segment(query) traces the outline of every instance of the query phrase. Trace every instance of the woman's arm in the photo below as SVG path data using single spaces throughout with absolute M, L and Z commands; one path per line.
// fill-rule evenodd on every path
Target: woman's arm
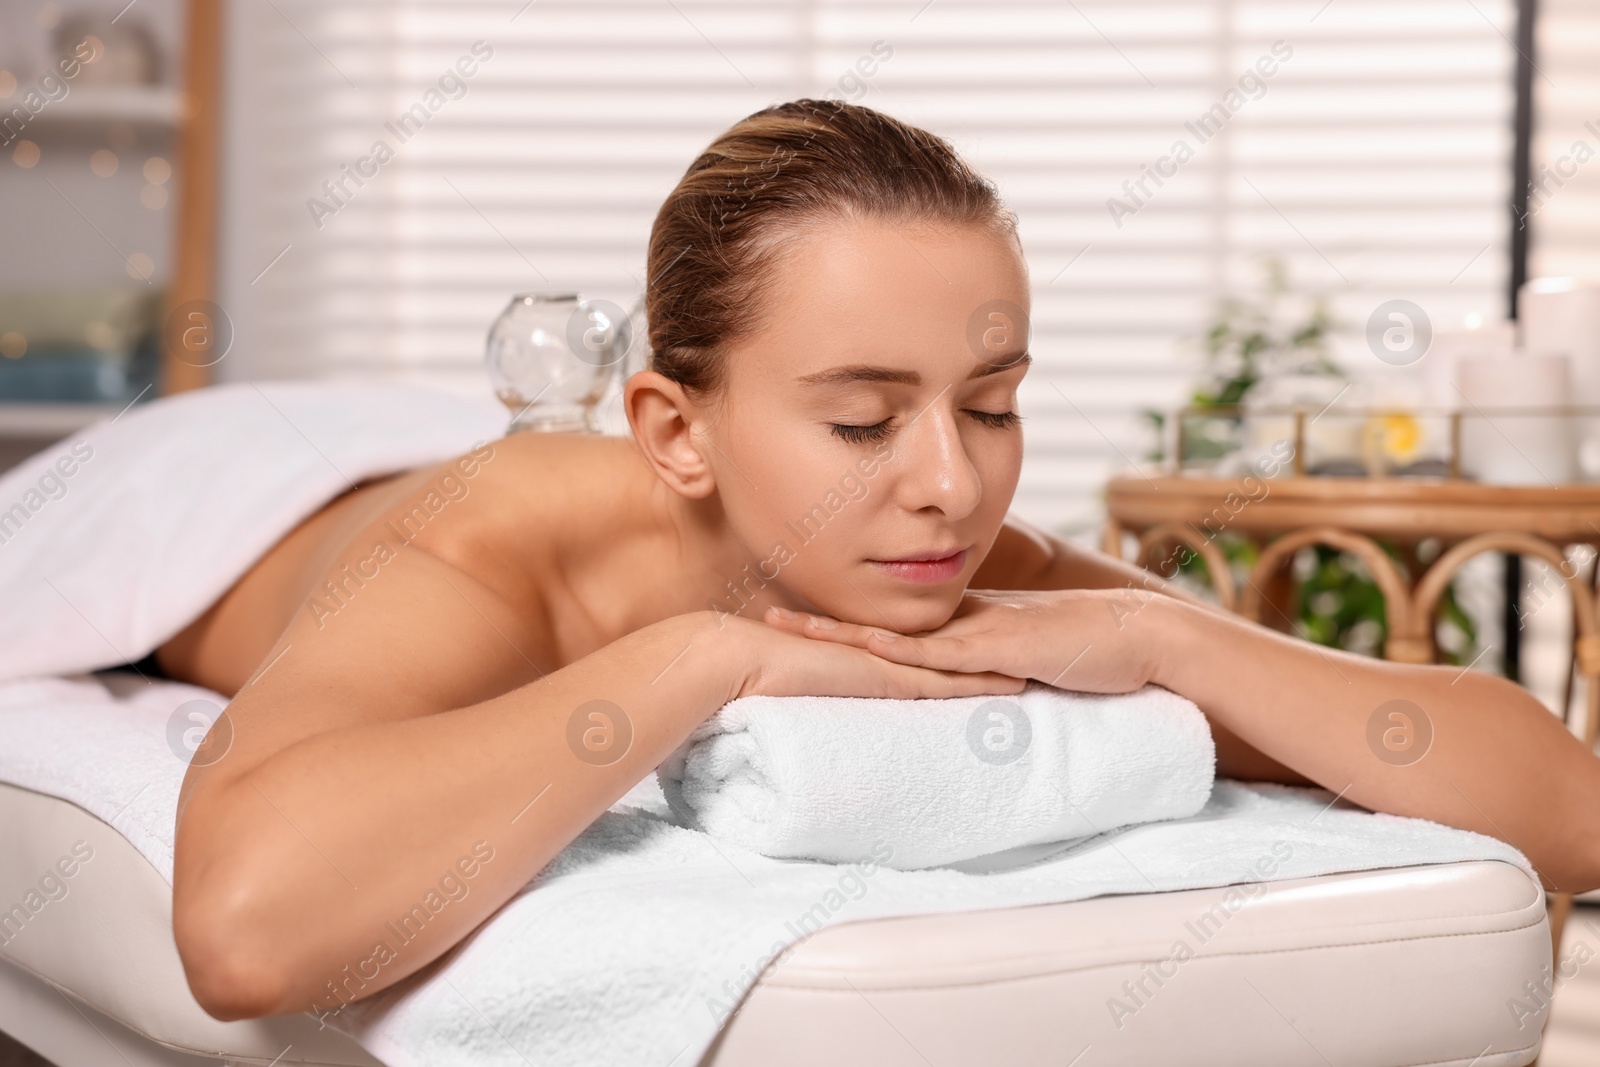
M 308 1009 L 330 1010 L 391 984 L 437 957 L 513 894 L 571 838 L 645 774 L 729 690 L 730 676 L 701 651 L 710 636 L 689 617 L 648 628 L 542 679 L 528 659 L 545 658 L 541 647 L 493 595 L 435 557 L 407 550 L 320 629 L 299 621 L 289 629 L 263 674 L 228 705 L 233 744 L 217 762 L 191 768 L 180 803 L 174 869 L 174 932 L 192 990 L 205 1010 L 224 1020 Z M 634 736 L 619 760 L 604 767 L 581 763 L 567 743 L 569 715 L 591 699 L 623 707 Z M 650 690 L 649 680 L 696 638 L 701 639 Z
M 856 649 L 816 645 L 745 620 L 695 613 L 647 626 L 557 670 L 547 660 L 551 634 L 461 569 L 411 544 L 349 594 L 335 615 L 299 615 L 255 679 L 241 690 L 190 768 L 179 803 L 173 897 L 173 930 L 192 990 L 204 1009 L 224 1020 L 308 1009 L 329 1011 L 386 987 L 438 957 L 522 888 L 551 858 L 660 762 L 700 720 L 737 694 L 802 692 L 907 696 L 1015 692 L 1021 683 L 985 675 L 957 676 L 887 663 Z
M 1222 609 L 1136 565 L 1095 550 L 1084 549 L 1029 524 L 1015 516 L 1009 515 L 987 557 L 974 577 L 972 588 L 1014 590 L 1114 589 L 1134 590 L 1141 599 L 1161 593 L 1220 613 Z M 1237 779 L 1302 785 L 1311 784 L 1310 779 L 1252 746 L 1215 719 L 1210 719 L 1220 774 Z
M 1398 664 L 1325 648 L 1231 617 L 1220 619 L 1174 601 L 1152 606 L 1146 632 L 1161 652 L 1153 681 L 1190 698 L 1244 740 L 1330 790 L 1370 810 L 1423 818 L 1501 838 L 1525 852 L 1550 890 L 1586 891 L 1600 886 L 1600 763 L 1543 704 L 1515 683 L 1495 675 L 1456 667 Z
M 1091 692 L 1126 692 L 1154 682 L 1192 699 L 1210 719 L 1255 749 L 1335 793 L 1370 810 L 1420 817 L 1498 837 L 1523 850 L 1551 888 L 1581 892 L 1600 886 L 1600 763 L 1533 697 L 1510 681 L 1471 670 L 1384 662 L 1321 647 L 1176 598 L 1118 590 L 1072 590 L 1043 593 L 973 593 L 951 624 L 924 636 L 893 635 L 842 623 L 829 630 L 769 613 L 769 623 L 816 639 L 851 643 L 898 662 L 917 662 L 948 670 L 993 670 Z M 1408 718 L 1413 748 L 1389 746 L 1404 738 Z M 1417 743 L 1424 729 L 1432 731 L 1428 748 Z

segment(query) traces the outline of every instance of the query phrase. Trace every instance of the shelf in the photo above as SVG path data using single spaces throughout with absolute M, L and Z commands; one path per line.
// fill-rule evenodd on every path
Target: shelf
M 59 129 L 120 123 L 149 127 L 171 128 L 177 125 L 183 113 L 183 96 L 179 91 L 160 87 L 93 87 L 73 88 L 66 97 L 48 104 L 28 122 L 26 130 L 46 134 Z

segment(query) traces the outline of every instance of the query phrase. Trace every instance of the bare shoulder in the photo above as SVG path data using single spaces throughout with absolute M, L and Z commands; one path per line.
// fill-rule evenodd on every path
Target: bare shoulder
M 972 588 L 1021 590 L 1044 587 L 1037 584 L 1047 573 L 1056 554 L 1055 539 L 1013 515 L 1008 515 L 983 562 L 975 573 L 971 583 Z
M 172 676 L 230 694 L 237 692 L 297 627 L 324 644 L 335 628 L 342 634 L 364 629 L 370 603 L 390 599 L 430 569 L 433 581 L 474 588 L 478 603 L 521 620 L 538 621 L 562 539 L 583 536 L 584 496 L 615 481 L 604 470 L 625 458 L 616 440 L 526 434 L 482 444 L 449 460 L 363 485 L 329 503 L 287 534 L 204 613 L 158 651 L 160 663 Z M 391 603 L 399 621 L 429 616 L 423 601 Z M 402 564 L 426 556 L 434 566 Z M 435 646 L 447 645 L 453 638 L 435 634 Z M 359 643 L 345 655 L 365 652 Z
M 406 542 L 469 574 L 519 609 L 536 610 L 549 582 L 575 546 L 590 545 L 605 534 L 616 510 L 636 488 L 640 464 L 631 440 L 593 435 L 523 433 L 492 442 L 432 469 L 415 491 L 396 504 L 378 527 L 406 537 Z
M 990 551 L 971 582 L 973 588 L 1024 590 L 1133 588 L 1172 593 L 1191 600 L 1189 594 L 1134 564 L 1091 548 L 1081 547 L 1011 515 L 1006 519 Z
M 638 463 L 630 441 L 582 435 L 525 433 L 487 443 L 451 460 L 415 472 L 366 517 L 368 521 L 316 575 L 303 616 L 320 631 L 365 592 L 365 585 L 390 572 L 403 556 L 426 556 L 426 565 L 410 568 L 419 576 L 473 590 L 469 601 L 506 616 L 521 640 L 533 644 L 543 656 L 542 669 L 566 662 L 556 623 L 569 599 L 562 596 L 577 554 L 604 543 L 628 497 L 639 492 Z M 431 609 L 419 603 L 410 611 L 424 620 Z
M 318 518 L 326 524 L 293 563 L 256 577 L 260 584 L 276 583 L 283 613 L 270 638 L 253 653 L 255 664 L 228 708 L 236 735 L 227 771 L 237 774 L 291 743 L 321 733 L 444 712 L 482 702 L 538 680 L 564 663 L 558 626 L 545 594 L 554 576 L 547 563 L 574 534 L 570 515 L 588 486 L 603 485 L 609 446 L 591 442 L 518 438 L 489 442 L 450 460 L 406 473 Z M 270 602 L 259 596 L 252 601 L 228 603 L 213 627 L 215 640 L 251 638 L 226 632 L 233 619 Z

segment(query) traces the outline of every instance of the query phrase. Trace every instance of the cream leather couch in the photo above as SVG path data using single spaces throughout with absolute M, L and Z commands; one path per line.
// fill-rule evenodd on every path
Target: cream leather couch
M 1220 899 L 1220 889 L 1102 898 L 1074 903 L 844 924 L 818 932 L 766 975 L 724 1027 L 701 1067 L 882 1067 L 1183 1065 L 1504 1067 L 1536 1057 L 1545 1013 L 1512 1010 L 1525 979 L 1536 979 L 1551 960 L 1543 894 L 1519 870 L 1503 863 L 1479 862 L 1357 873 L 1273 884 L 1179 968 L 1167 961 L 1173 933 Z M 152 866 L 112 828 L 68 802 L 0 784 L 0 902 L 16 901 L 77 840 L 96 851 L 71 881 L 70 891 L 0 945 L 0 1028 L 62 1067 L 311 1064 L 357 1067 L 378 1062 L 348 1039 L 304 1014 L 224 1024 L 204 1014 L 187 989 L 170 932 L 170 889 Z

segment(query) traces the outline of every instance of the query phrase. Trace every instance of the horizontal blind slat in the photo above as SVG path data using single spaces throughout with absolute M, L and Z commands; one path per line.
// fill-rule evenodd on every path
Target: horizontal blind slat
M 661 200 L 706 142 L 737 119 L 775 100 L 833 91 L 943 133 L 997 184 L 1019 217 L 1034 290 L 1034 369 L 1021 394 L 1027 457 L 1015 507 L 1038 522 L 1081 526 L 1095 515 L 1098 484 L 1150 445 L 1142 410 L 1181 402 L 1199 369 L 1196 345 L 1221 294 L 1254 286 L 1263 254 L 1283 257 L 1301 286 L 1325 292 L 1337 317 L 1358 327 L 1376 304 L 1397 295 L 1421 301 L 1446 326 L 1471 311 L 1498 314 L 1506 272 L 1512 8 L 1508 0 L 1339 0 L 1311 22 L 1305 4 L 1262 0 L 998 0 L 939 0 L 912 20 L 913 4 L 813 1 L 540 0 L 511 21 L 504 4 L 426 0 L 397 7 L 368 0 L 284 0 L 231 8 L 224 303 L 236 321 L 238 353 L 218 367 L 224 376 L 386 376 L 482 390 L 482 335 L 511 292 L 550 282 L 626 303 L 638 292 L 650 222 Z M 1600 229 L 1600 201 L 1574 187 L 1537 216 L 1536 246 L 1567 260 Z M 1107 206 L 1181 138 L 1196 149 L 1194 158 L 1119 227 Z M 1191 128 L 1281 39 L 1294 50 L 1203 144 Z M 1580 122 L 1591 81 L 1573 34 L 1550 47 L 1572 53 L 1551 95 L 1563 123 Z M 495 51 L 430 111 L 424 95 L 481 38 Z M 325 189 L 384 139 L 395 158 L 333 203 Z M 1578 26 L 1595 23 L 1574 0 L 1543 0 Z M 893 50 L 868 76 L 852 71 L 879 40 Z M 1340 340 L 1340 359 L 1362 359 L 1358 330 Z M 410 111 L 418 128 L 403 139 L 386 126 Z M 1564 245 L 1543 238 L 1547 220 L 1562 219 Z M 314 221 L 312 198 L 339 209 Z

